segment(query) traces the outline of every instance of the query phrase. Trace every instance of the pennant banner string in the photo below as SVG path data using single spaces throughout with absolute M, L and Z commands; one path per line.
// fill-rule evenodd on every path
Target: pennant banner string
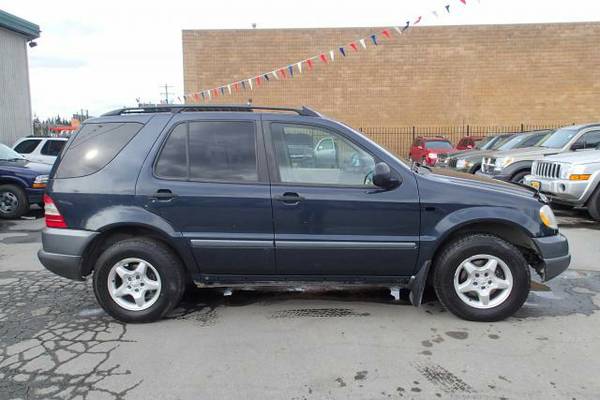
M 243 90 L 249 89 L 252 90 L 264 83 L 270 82 L 272 77 L 276 80 L 287 79 L 286 69 L 291 79 L 295 76 L 294 65 L 299 75 L 303 73 L 303 63 L 309 71 L 313 70 L 315 60 L 319 60 L 324 64 L 328 64 L 335 61 L 335 51 L 333 49 L 315 56 L 277 68 L 269 72 L 263 73 L 250 78 L 246 78 L 211 89 L 206 89 L 178 97 L 178 100 L 201 102 L 199 101 L 211 101 L 214 97 L 223 96 L 227 94 L 231 95 L 240 91 L 240 84 Z M 348 54 L 346 50 L 349 46 L 354 52 L 359 52 L 358 42 L 363 49 L 367 49 L 367 39 L 374 46 L 379 46 L 378 33 L 374 33 L 367 36 L 337 47 L 340 54 L 345 58 Z M 420 24 L 425 17 L 419 15 L 411 24 L 411 20 L 407 20 L 404 26 L 395 26 L 387 28 L 380 32 L 383 38 L 390 40 L 393 39 L 392 32 L 401 35 L 411 27 Z M 451 12 L 451 5 L 452 1 L 460 2 L 464 7 L 468 5 L 467 0 L 448 0 L 444 8 L 448 14 Z M 439 11 L 433 10 L 430 14 L 439 19 Z

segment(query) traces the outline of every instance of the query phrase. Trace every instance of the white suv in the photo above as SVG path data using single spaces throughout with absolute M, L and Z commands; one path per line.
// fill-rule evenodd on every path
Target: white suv
M 52 165 L 61 151 L 68 139 L 67 138 L 53 137 L 25 137 L 18 140 L 13 146 L 13 148 L 16 152 L 21 154 L 30 161 Z

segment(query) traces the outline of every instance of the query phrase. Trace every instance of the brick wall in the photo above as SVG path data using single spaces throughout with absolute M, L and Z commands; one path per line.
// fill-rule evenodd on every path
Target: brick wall
M 413 28 L 400 37 L 393 33 L 394 40 L 381 39 L 381 45 L 354 53 L 350 49 L 344 59 L 336 52 L 336 62 L 326 66 L 317 61 L 314 70 L 287 80 L 274 81 L 238 95 L 219 97 L 214 103 L 245 103 L 250 97 L 256 105 L 296 106 L 305 104 L 358 128 L 372 129 L 393 127 L 398 128 L 431 126 L 450 127 L 471 125 L 490 126 L 530 124 L 549 125 L 595 121 L 600 120 L 600 23 L 424 27 Z M 328 50 L 374 32 L 380 32 L 380 28 L 330 28 L 324 29 L 231 30 L 183 30 L 184 85 L 186 93 L 219 86 L 235 80 L 250 77 Z

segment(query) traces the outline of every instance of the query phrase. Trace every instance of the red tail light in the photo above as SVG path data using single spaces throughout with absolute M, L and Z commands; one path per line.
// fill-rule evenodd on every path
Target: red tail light
M 63 217 L 60 213 L 51 197 L 44 193 L 43 197 L 45 212 L 45 216 L 46 226 L 50 228 L 68 228 Z

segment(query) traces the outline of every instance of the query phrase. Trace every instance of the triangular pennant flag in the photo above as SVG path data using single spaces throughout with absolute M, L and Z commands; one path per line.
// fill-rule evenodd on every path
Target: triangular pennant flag
M 218 92 L 216 88 L 215 89 L 214 87 L 213 92 L 214 97 L 218 97 Z
M 285 79 L 287 77 L 286 74 L 285 70 L 286 69 L 282 68 L 279 70 L 281 77 Z
M 288 68 L 290 76 L 291 77 L 293 77 L 294 74 L 293 65 L 289 65 Z
M 402 30 L 403 32 L 408 29 L 410 25 L 410 21 L 407 21 L 406 24 Z
M 247 80 L 250 88 L 250 90 L 254 90 L 253 89 L 252 79 L 250 78 Z
M 364 37 L 363 39 L 360 39 L 359 41 L 362 47 L 365 48 L 366 48 L 366 45 Z
M 302 61 L 301 61 L 297 63 L 297 67 L 300 74 L 302 73 Z
M 312 59 L 307 59 L 307 63 L 309 70 L 312 70 L 313 66 L 313 62 Z
M 371 40 L 373 43 L 373 44 L 377 46 L 378 45 L 377 40 L 377 38 L 375 34 L 374 34 L 370 36 Z
M 465 6 L 467 4 L 466 1 L 467 0 L 460 0 L 462 4 L 463 3 Z
M 269 81 L 270 79 L 268 73 L 263 75 L 266 81 Z
M 398 27 L 394 27 L 394 28 L 398 34 L 402 34 L 402 30 Z
M 234 88 L 236 92 L 239 92 L 239 83 L 237 82 L 234 83 Z
M 345 49 L 342 47 L 340 47 L 339 50 L 341 54 L 345 57 L 346 55 Z
M 195 92 L 194 97 L 195 102 L 199 102 L 200 101 L 199 98 L 198 94 L 196 93 Z
M 382 32 L 383 35 L 388 39 L 390 39 L 391 38 L 390 33 L 387 29 L 384 29 Z
M 326 54 L 320 54 L 320 56 L 319 56 L 321 60 L 323 63 L 327 63 L 327 59 L 325 55 Z
M 433 11 L 432 14 L 437 18 L 439 18 L 439 15 L 437 11 Z
M 262 77 L 258 76 L 255 78 L 257 86 L 260 86 L 261 84 L 261 78 Z
M 222 95 L 224 95 L 224 90 L 225 88 L 224 87 L 220 87 L 221 96 Z
M 278 77 L 277 71 L 272 71 L 271 73 L 275 79 L 279 80 L 279 75 Z
M 334 61 L 335 57 L 334 56 L 334 52 L 335 51 L 331 50 L 329 52 L 331 60 L 332 61 Z
M 449 14 L 450 10 L 450 5 L 449 4 L 445 6 L 445 8 Z
M 231 95 L 232 93 L 231 86 L 229 83 L 227 86 L 229 94 Z
M 414 21 L 413 25 L 416 25 L 420 23 L 422 19 L 422 16 L 419 16 L 415 22 Z
M 205 91 L 207 92 L 209 100 L 212 98 L 212 95 L 210 90 Z
M 350 42 L 350 46 L 354 51 L 358 51 L 357 45 L 353 42 L 351 44 Z
M 205 100 L 205 93 L 203 92 L 201 92 L 202 100 Z
M 246 86 L 245 81 L 241 81 L 241 84 L 244 91 L 246 88 Z

